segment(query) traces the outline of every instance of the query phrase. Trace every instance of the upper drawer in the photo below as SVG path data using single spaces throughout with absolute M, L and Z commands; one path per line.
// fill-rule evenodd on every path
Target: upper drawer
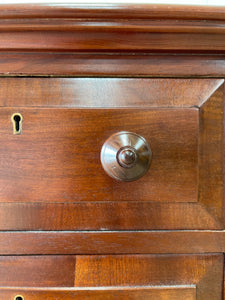
M 87 230 L 104 229 L 192 229 L 209 228 L 214 229 L 223 228 L 223 124 L 224 118 L 223 111 L 224 105 L 223 80 L 203 79 L 100 79 L 2 78 L 0 86 L 0 164 L 0 230 L 11 229 L 17 230 L 26 229 L 60 230 L 79 229 Z M 106 174 L 101 165 L 100 156 L 102 145 L 113 134 L 124 131 L 133 132 L 144 137 L 151 147 L 152 157 L 150 168 L 144 176 L 132 182 L 117 181 Z M 21 120 L 12 122 L 13 115 L 17 113 Z

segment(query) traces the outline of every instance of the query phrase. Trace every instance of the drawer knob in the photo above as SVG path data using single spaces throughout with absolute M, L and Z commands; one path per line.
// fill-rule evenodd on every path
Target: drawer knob
M 122 131 L 112 135 L 107 139 L 102 147 L 101 152 L 101 162 L 104 169 L 108 175 L 117 180 L 122 181 L 133 181 L 143 176 L 148 170 L 150 166 L 152 156 L 152 152 L 150 147 L 146 140 L 141 136 L 135 133 L 131 132 Z

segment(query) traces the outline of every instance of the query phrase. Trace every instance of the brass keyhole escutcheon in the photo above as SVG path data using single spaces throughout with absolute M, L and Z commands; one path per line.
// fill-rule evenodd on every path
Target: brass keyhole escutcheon
M 18 134 L 22 134 L 22 126 L 23 116 L 19 113 L 15 113 L 11 116 L 11 120 L 13 124 L 13 134 L 18 135 Z
M 25 298 L 21 295 L 16 295 L 14 298 L 14 300 L 25 300 Z

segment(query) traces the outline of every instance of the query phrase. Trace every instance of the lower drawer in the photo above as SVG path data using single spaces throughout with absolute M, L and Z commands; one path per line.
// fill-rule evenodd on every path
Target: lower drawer
M 108 299 L 134 299 L 187 300 L 204 300 L 222 300 L 223 278 L 223 254 L 218 254 L 208 255 L 204 255 L 93 255 L 89 256 L 85 255 L 63 255 L 51 256 L 47 255 L 37 256 L 8 256 L 0 257 L 0 299 L 7 300 L 65 299 Z
M 1 289 L 1 299 L 24 300 L 38 300 L 42 299 L 55 300 L 59 299 L 74 300 L 82 299 L 89 300 L 138 300 L 154 300 L 158 299 L 163 300 L 196 300 L 196 289 L 193 287 L 178 287 L 174 288 L 162 287 L 156 287 L 128 288 L 124 287 L 122 288 L 115 288 L 111 289 L 107 288 L 101 289 L 75 289 L 71 290 L 67 289 L 13 289 Z

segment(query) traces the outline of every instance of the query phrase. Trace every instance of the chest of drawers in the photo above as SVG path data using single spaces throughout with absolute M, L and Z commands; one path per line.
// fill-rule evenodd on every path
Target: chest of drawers
M 144 5 L 83 5 L 0 5 L 0 240 L 0 300 L 66 299 L 211 300 L 223 300 L 223 291 L 225 239 L 224 224 L 224 86 L 225 64 L 225 10 L 220 8 Z

